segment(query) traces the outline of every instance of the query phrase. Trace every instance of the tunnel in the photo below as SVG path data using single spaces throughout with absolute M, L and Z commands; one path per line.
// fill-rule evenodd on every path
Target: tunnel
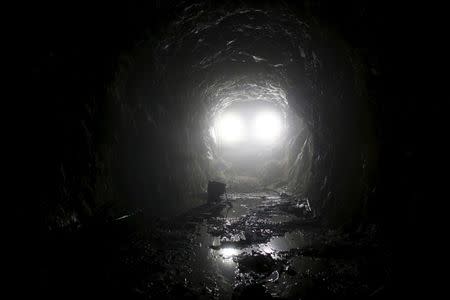
M 218 176 L 218 166 L 223 158 L 208 131 L 215 116 L 233 104 L 263 101 L 278 106 L 281 114 L 289 114 L 289 124 L 293 133 L 288 133 L 284 154 L 286 174 L 290 173 L 286 183 L 292 190 L 310 198 L 316 211 L 345 216 L 336 222 L 347 222 L 364 209 L 357 203 L 362 194 L 367 169 L 372 167 L 373 154 L 367 151 L 372 148 L 369 108 L 365 107 L 365 94 L 357 59 L 343 43 L 335 40 L 331 33 L 328 39 L 312 41 L 313 29 L 301 23 L 300 19 L 279 7 L 279 12 L 268 12 L 258 8 L 231 7 L 217 8 L 225 10 L 222 14 L 187 6 L 182 18 L 169 27 L 166 39 L 161 39 L 157 45 L 141 45 L 131 62 L 116 76 L 116 94 L 111 96 L 118 105 L 126 106 L 124 110 L 118 111 L 116 125 L 123 119 L 128 123 L 118 129 L 119 166 L 114 167 L 124 172 L 117 175 L 120 182 L 126 182 L 122 191 L 127 202 L 145 206 L 155 213 L 173 213 L 193 206 L 196 200 L 191 195 L 202 193 L 208 180 Z M 304 122 L 302 128 L 296 128 L 294 117 Z M 235 24 L 244 24 L 246 31 Z M 333 209 L 323 209 L 329 205 L 334 205 Z M 264 168 L 264 162 L 259 162 L 260 168 Z M 334 222 L 331 216 L 326 221 Z M 243 152 L 242 148 L 233 152 Z M 268 156 L 265 163 L 271 162 Z
M 67 12 L 60 15 L 65 34 L 55 34 L 52 45 L 35 73 L 39 79 L 48 79 L 57 98 L 56 196 L 41 202 L 40 233 L 43 249 L 40 279 L 43 292 L 65 298 L 95 297 L 106 298 L 174 299 L 182 298 L 203 299 L 300 299 L 388 298 L 401 289 L 404 280 L 403 239 L 409 239 L 401 224 L 415 224 L 417 195 L 403 201 L 399 186 L 410 184 L 409 160 L 416 152 L 412 145 L 401 151 L 397 138 L 405 123 L 392 121 L 398 108 L 391 90 L 392 60 L 389 53 L 391 30 L 384 7 L 370 2 L 291 1 L 148 1 L 144 4 L 112 7 L 112 12 L 99 8 L 74 7 L 71 12 L 84 18 L 68 18 Z M 225 190 L 211 201 L 212 183 L 224 184 Z M 406 211 L 403 222 L 395 218 L 400 211 Z

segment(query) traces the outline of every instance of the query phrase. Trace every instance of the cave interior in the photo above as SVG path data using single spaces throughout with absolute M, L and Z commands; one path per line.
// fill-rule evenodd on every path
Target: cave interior
M 137 5 L 125 4 L 107 7 L 74 7 L 59 16 L 60 32 L 55 32 L 35 72 L 36 79 L 48 81 L 56 98 L 56 197 L 48 197 L 41 202 L 40 232 L 42 249 L 40 280 L 42 291 L 60 298 L 110 298 L 169 299 L 187 298 L 198 299 L 304 299 L 383 298 L 404 293 L 407 286 L 418 280 L 409 262 L 420 250 L 408 246 L 418 228 L 420 190 L 410 188 L 417 184 L 417 136 L 424 132 L 412 115 L 419 110 L 407 91 L 399 95 L 399 86 L 413 76 L 400 67 L 395 24 L 388 6 L 365 1 L 149 1 Z M 208 184 L 213 181 L 226 184 L 226 193 L 212 201 L 208 201 Z

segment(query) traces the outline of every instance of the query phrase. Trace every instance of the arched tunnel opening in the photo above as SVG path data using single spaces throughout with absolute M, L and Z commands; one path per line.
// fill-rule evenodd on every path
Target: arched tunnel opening
M 229 1 L 221 3 L 209 1 L 161 2 L 156 1 L 99 17 L 96 10 L 88 12 L 85 25 L 68 25 L 69 38 L 58 40 L 39 73 L 56 82 L 54 89 L 62 97 L 57 112 L 59 147 L 56 168 L 57 198 L 41 202 L 41 237 L 44 247 L 41 271 L 41 285 L 46 293 L 68 297 L 100 296 L 104 297 L 225 299 L 268 298 L 339 298 L 390 297 L 397 291 L 396 278 L 401 277 L 392 263 L 396 249 L 394 216 L 400 204 L 390 204 L 391 179 L 389 163 L 399 161 L 388 153 L 390 118 L 383 105 L 391 79 L 385 72 L 391 65 L 381 44 L 386 33 L 385 14 L 376 6 L 365 3 L 334 4 L 328 1 L 280 2 Z M 212 197 L 216 186 L 225 188 Z M 410 201 L 412 215 L 417 207 Z
M 155 213 L 179 213 L 193 204 L 191 195 L 202 193 L 209 179 L 223 181 L 233 190 L 257 191 L 264 187 L 289 188 L 291 193 L 309 200 L 317 214 L 329 213 L 324 222 L 352 222 L 363 209 L 359 200 L 369 186 L 365 177 L 375 155 L 368 152 L 373 143 L 370 125 L 370 114 L 357 55 L 351 55 L 349 47 L 331 33 L 325 38 L 312 39 L 313 30 L 321 30 L 321 35 L 326 35 L 323 29 L 314 29 L 281 7 L 273 6 L 270 11 L 257 8 L 224 7 L 222 12 L 199 10 L 195 7 L 186 7 L 183 17 L 168 27 L 167 37 L 149 45 L 142 45 L 126 70 L 116 76 L 117 84 L 123 86 L 116 96 L 134 111 L 118 112 L 118 117 L 133 121 L 118 138 L 125 138 L 126 142 L 119 142 L 121 148 L 120 182 L 132 181 L 126 184 L 123 199 L 139 202 Z M 251 115 L 264 103 L 269 111 L 277 111 L 286 130 L 280 134 L 278 147 L 271 147 L 247 136 L 235 145 L 224 143 L 224 136 L 215 136 L 218 124 L 212 124 L 228 110 L 241 110 L 242 117 L 236 112 L 227 126 L 241 135 L 249 134 L 251 118 L 257 119 L 258 115 Z M 165 199 L 164 204 L 147 199 Z M 224 133 L 228 128 L 221 128 L 218 133 Z M 326 209 L 329 204 L 335 208 Z

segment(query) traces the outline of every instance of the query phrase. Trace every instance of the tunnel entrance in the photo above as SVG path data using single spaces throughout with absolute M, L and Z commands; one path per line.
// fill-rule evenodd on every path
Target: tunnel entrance
M 288 105 L 283 106 L 261 93 L 257 98 L 266 100 L 257 100 L 251 99 L 243 101 L 231 101 L 219 109 L 213 114 L 209 129 L 209 137 L 212 141 L 210 146 L 212 150 L 211 163 L 213 167 L 214 180 L 225 182 L 230 192 L 248 192 L 270 188 L 278 188 L 286 185 L 288 178 L 288 156 L 290 143 L 302 125 L 300 118 L 290 110 Z

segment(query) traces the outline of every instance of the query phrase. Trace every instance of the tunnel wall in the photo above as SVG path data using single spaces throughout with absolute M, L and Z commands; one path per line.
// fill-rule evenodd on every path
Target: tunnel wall
M 311 32 L 312 65 L 316 67 L 314 73 L 292 71 L 289 78 L 295 82 L 287 97 L 306 122 L 312 134 L 306 144 L 306 153 L 312 154 L 311 168 L 312 172 L 308 189 L 306 193 L 316 211 L 320 214 L 328 225 L 337 226 L 353 223 L 358 224 L 364 217 L 366 208 L 365 203 L 371 184 L 368 174 L 374 172 L 376 168 L 376 153 L 367 151 L 376 147 L 365 82 L 366 70 L 358 53 L 354 51 L 334 32 L 324 26 L 318 25 Z M 304 166 L 306 162 L 295 165 L 299 171 Z M 299 185 L 297 180 L 292 186 Z
M 134 62 L 127 66 L 127 70 L 117 74 L 116 86 L 123 86 L 122 90 L 112 95 L 119 107 L 124 108 L 117 113 L 117 120 L 121 120 L 118 134 L 123 140 L 117 144 L 121 154 L 118 161 L 120 173 L 114 174 L 118 181 L 125 183 L 123 189 L 119 191 L 131 207 L 142 207 L 151 215 L 171 215 L 176 214 L 190 207 L 201 204 L 203 200 L 201 194 L 205 191 L 208 178 L 206 156 L 203 144 L 200 125 L 197 121 L 204 113 L 201 108 L 195 107 L 188 100 L 190 96 L 180 80 L 179 75 L 166 71 L 158 72 L 153 56 L 148 53 L 156 46 L 151 44 L 144 48 L 139 49 Z

